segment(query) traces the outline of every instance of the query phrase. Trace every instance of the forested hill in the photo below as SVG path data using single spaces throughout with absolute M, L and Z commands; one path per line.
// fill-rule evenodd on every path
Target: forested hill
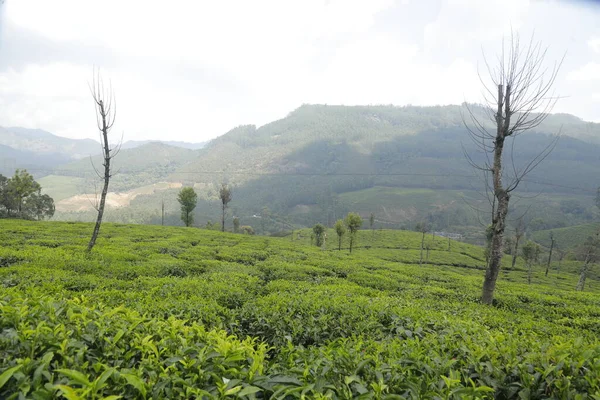
M 482 184 L 465 158 L 463 150 L 469 152 L 477 162 L 483 159 L 469 138 L 463 122 L 464 107 L 458 106 L 420 107 L 304 105 L 282 119 L 257 128 L 251 125 L 238 127 L 213 141 L 198 153 L 199 157 L 183 166 L 169 178 L 174 181 L 211 187 L 223 180 L 236 186 L 235 206 L 239 214 L 255 214 L 265 207 L 298 223 L 329 222 L 350 208 L 365 213 L 376 212 L 386 221 L 414 221 L 441 210 L 456 212 L 452 207 L 466 208 L 462 198 L 482 189 Z M 595 212 L 589 200 L 600 182 L 600 124 L 586 122 L 571 115 L 551 114 L 542 125 L 518 138 L 514 145 L 507 146 L 507 162 L 518 169 L 544 149 L 557 133 L 562 136 L 553 152 L 520 186 L 520 191 L 532 196 L 542 193 L 548 208 L 539 207 L 561 226 L 588 221 Z M 574 219 L 560 211 L 560 202 L 564 200 L 555 196 L 580 196 L 581 206 L 590 211 Z M 473 111 L 483 120 L 487 120 L 483 109 L 474 106 Z M 208 206 L 200 208 L 199 214 L 207 216 L 212 213 Z M 531 205 L 531 201 L 525 200 L 514 204 L 522 207 Z M 435 194 L 422 195 L 418 190 L 433 190 Z M 475 223 L 467 217 L 460 224 Z
M 169 223 L 178 223 L 177 187 L 194 184 L 200 199 L 196 212 L 196 220 L 199 225 L 218 219 L 219 209 L 214 188 L 222 182 L 230 183 L 235 191 L 230 213 L 240 217 L 243 224 L 253 225 L 260 232 L 274 232 L 292 224 L 308 226 L 316 222 L 330 223 L 348 211 L 357 211 L 365 216 L 375 212 L 379 225 L 389 227 L 411 227 L 424 217 L 433 220 L 440 229 L 471 229 L 464 226 L 480 226 L 470 206 L 485 206 L 485 200 L 476 192 L 484 187 L 463 155 L 466 149 L 478 162 L 482 159 L 471 142 L 463 123 L 464 109 L 460 106 L 417 107 L 303 105 L 284 118 L 258 128 L 252 125 L 240 126 L 213 140 L 205 148 L 193 151 L 151 144 L 136 150 L 123 150 L 114 164 L 119 166 L 111 190 L 128 192 L 132 199 L 122 210 L 107 214 L 109 219 L 124 222 L 157 222 L 157 206 L 165 200 Z M 591 222 L 598 214 L 592 202 L 600 174 L 600 124 L 585 122 L 571 115 L 553 114 L 534 131 L 518 138 L 514 146 L 507 146 L 507 160 L 512 167 L 512 158 L 517 168 L 532 158 L 552 140 L 550 136 L 561 132 L 562 136 L 552 154 L 520 185 L 520 192 L 531 198 L 512 202 L 514 206 L 525 210 L 535 203 L 529 214 L 533 218 L 542 218 L 546 222 L 535 225 L 541 229 Z M 89 163 L 80 162 L 58 168 L 55 175 L 44 182 L 48 187 L 58 181 L 62 186 L 61 197 L 72 206 L 69 197 L 79 194 L 69 180 L 83 170 L 90 170 Z M 168 183 L 166 189 L 150 193 L 146 190 L 136 190 L 136 185 L 147 188 L 158 182 Z M 59 218 L 90 218 L 61 214 L 61 202 L 57 206 Z M 473 111 L 484 121 L 484 110 L 474 106 Z M 574 201 L 580 213 L 569 213 Z M 270 218 L 255 219 L 266 212 Z

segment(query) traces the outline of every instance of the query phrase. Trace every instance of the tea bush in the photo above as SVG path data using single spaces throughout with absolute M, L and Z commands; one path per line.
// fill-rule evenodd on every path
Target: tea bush
M 600 286 L 593 275 L 585 292 L 574 292 L 577 277 L 573 266 L 545 277 L 542 267 L 535 271 L 531 286 L 520 261 L 514 270 L 503 270 L 498 283 L 497 300 L 493 308 L 479 304 L 483 254 L 481 248 L 447 240 L 428 236 L 429 259 L 419 267 L 420 233 L 396 231 L 358 232 L 358 246 L 351 252 L 311 247 L 308 239 L 268 238 L 183 228 L 105 224 L 93 254 L 84 253 L 91 225 L 75 223 L 1 221 L 0 240 L 0 398 L 21 399 L 216 398 L 450 399 L 473 398 L 523 399 L 600 399 Z

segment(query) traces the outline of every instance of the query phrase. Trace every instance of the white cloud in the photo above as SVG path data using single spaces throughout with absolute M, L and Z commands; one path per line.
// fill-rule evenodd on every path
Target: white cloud
M 593 37 L 589 39 L 587 43 L 588 45 L 594 52 L 599 53 L 600 53 L 600 37 Z
M 600 80 L 600 63 L 590 62 L 575 70 L 571 71 L 568 75 L 568 79 L 572 81 L 589 81 Z
M 552 21 L 568 12 L 564 29 L 571 27 L 567 21 L 574 20 L 583 33 L 571 32 L 569 38 L 594 47 L 596 42 L 590 39 L 597 19 L 584 20 L 589 11 L 581 12 L 550 3 L 541 6 L 518 0 L 503 1 L 443 0 L 438 8 L 433 2 L 411 2 L 403 0 L 311 0 L 299 1 L 255 0 L 207 1 L 105 0 L 101 3 L 77 0 L 19 0 L 6 2 L 2 29 L 11 30 L 10 40 L 24 40 L 23 30 L 36 33 L 41 39 L 28 47 L 27 56 L 12 62 L 0 52 L 0 124 L 41 128 L 72 137 L 95 137 L 93 112 L 87 86 L 92 74 L 92 64 L 101 67 L 105 77 L 112 80 L 118 103 L 117 130 L 125 132 L 125 139 L 166 138 L 194 141 L 206 140 L 241 124 L 253 123 L 260 125 L 282 117 L 303 103 L 354 104 L 446 104 L 481 100 L 481 89 L 475 67 L 481 58 L 481 47 L 497 50 L 502 35 L 511 30 L 538 28 L 541 39 L 562 51 L 567 47 Z M 569 54 L 574 61 L 564 67 L 572 70 L 584 66 L 556 83 L 564 86 L 584 77 L 591 79 L 597 72 L 589 55 Z M 562 111 L 592 110 L 581 106 L 597 88 L 579 86 Z M 43 45 L 45 39 L 53 46 L 36 59 L 36 46 Z M 85 53 L 85 57 L 66 57 L 72 51 Z M 590 111 L 584 117 L 600 120 Z

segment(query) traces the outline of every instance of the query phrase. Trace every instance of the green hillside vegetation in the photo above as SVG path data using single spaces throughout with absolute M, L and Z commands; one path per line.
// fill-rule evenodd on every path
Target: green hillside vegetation
M 464 158 L 463 144 L 469 152 L 473 149 L 463 125 L 460 106 L 426 107 L 304 105 L 282 119 L 257 128 L 251 125 L 238 127 L 210 142 L 205 148 L 195 151 L 154 143 L 121 152 L 116 158 L 110 191 L 127 191 L 165 181 L 194 187 L 200 196 L 194 219 L 200 227 L 217 220 L 219 213 L 215 188 L 225 181 L 233 187 L 232 215 L 240 216 L 243 224 L 257 225 L 250 217 L 260 214 L 265 206 L 276 217 L 260 224 L 258 233 L 269 234 L 282 230 L 281 218 L 294 226 L 311 226 L 319 222 L 330 225 L 339 216 L 356 209 L 365 217 L 374 212 L 386 228 L 410 228 L 422 220 L 431 220 L 436 228 L 460 232 L 471 238 L 480 238 L 482 228 L 474 208 L 484 209 L 490 205 L 479 193 L 484 185 Z M 588 223 L 598 217 L 593 201 L 600 169 L 600 144 L 593 138 L 600 137 L 600 124 L 585 122 L 571 115 L 557 114 L 549 117 L 536 131 L 520 137 L 514 155 L 517 167 L 535 156 L 550 140 L 548 135 L 562 132 L 563 136 L 550 156 L 520 184 L 513 203 L 514 216 L 528 211 L 538 221 L 535 231 Z M 137 197 L 125 208 L 108 210 L 106 217 L 109 222 L 158 223 L 157 213 L 165 196 L 176 196 L 177 190 L 144 194 Z M 54 179 L 58 187 L 44 186 L 60 197 L 94 191 L 92 180 L 94 173 L 87 159 L 55 169 L 53 176 L 85 177 L 87 184 L 82 187 Z M 93 220 L 93 212 L 62 212 L 59 203 L 56 218 L 72 220 Z M 168 199 L 166 208 L 168 224 L 178 224 L 178 206 Z M 578 202 L 577 212 L 570 212 L 571 207 L 563 207 L 563 201 Z M 506 160 L 512 157 L 509 146 Z
M 115 158 L 112 167 L 114 172 L 110 187 L 110 191 L 123 191 L 158 182 L 165 179 L 179 167 L 196 158 L 198 154 L 193 150 L 176 147 L 157 142 L 151 142 L 144 145 L 130 149 L 122 149 Z M 83 159 L 58 167 L 56 174 L 75 177 L 84 177 L 88 183 L 85 189 L 94 191 L 90 181 L 97 178 L 92 163 L 97 168 L 102 168 L 102 156 L 95 156 L 90 159 Z M 81 194 L 76 192 L 71 195 Z
M 587 238 L 596 235 L 600 230 L 600 223 L 589 223 L 591 224 L 586 224 L 550 230 L 543 230 L 535 232 L 530 237 L 537 242 L 549 248 L 551 242 L 550 237 L 550 232 L 552 232 L 557 243 L 564 250 L 571 251 L 585 242 Z
M 309 244 L 306 229 L 300 237 L 267 238 L 186 228 L 104 224 L 94 253 L 84 253 L 92 224 L 3 221 L 0 233 L 0 352 L 4 357 L 0 373 L 0 398 L 55 398 L 61 393 L 69 398 L 177 398 L 397 398 L 420 399 L 500 398 L 504 399 L 593 398 L 600 396 L 599 282 L 591 278 L 585 292 L 574 292 L 578 274 L 565 270 L 544 278 L 542 267 L 535 267 L 532 285 L 526 285 L 526 272 L 520 262 L 515 270 L 504 269 L 499 281 L 495 306 L 480 305 L 482 249 L 454 241 L 428 236 L 430 262 L 418 267 L 421 233 L 360 230 L 354 253 L 329 248 L 335 233 L 329 230 L 325 250 Z

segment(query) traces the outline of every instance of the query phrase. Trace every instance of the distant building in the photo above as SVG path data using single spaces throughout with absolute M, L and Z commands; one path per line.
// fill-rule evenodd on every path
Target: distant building
M 464 238 L 462 234 L 449 232 L 445 232 L 441 231 L 443 232 L 434 232 L 434 235 L 449 238 L 455 240 L 463 240 L 463 238 Z

